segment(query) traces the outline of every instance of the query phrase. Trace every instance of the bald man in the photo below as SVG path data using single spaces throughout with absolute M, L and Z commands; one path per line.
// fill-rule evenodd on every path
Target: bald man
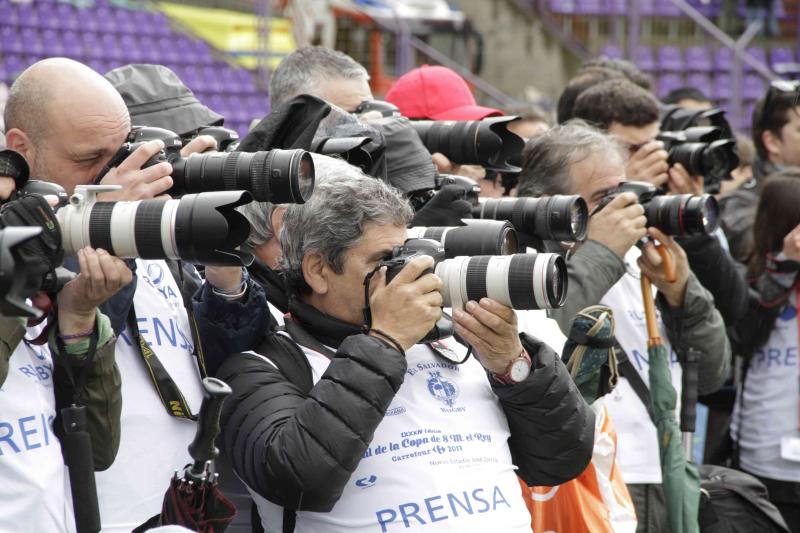
M 179 286 L 166 261 L 137 259 L 128 263 L 135 266 L 136 281 L 135 290 L 126 300 L 118 296 L 112 303 L 120 319 L 116 356 L 122 381 L 121 447 L 110 469 L 96 474 L 103 532 L 128 532 L 160 511 L 164 492 L 174 471 L 191 461 L 186 448 L 197 430 L 192 415 L 198 412 L 202 398 L 201 379 L 193 354 L 193 338 Z M 29 163 L 32 177 L 61 184 L 70 194 L 78 184 L 90 184 L 119 149 L 130 131 L 130 118 L 122 98 L 107 80 L 84 65 L 68 59 L 54 58 L 38 62 L 25 71 L 12 86 L 5 114 L 8 146 L 21 153 Z M 107 173 L 100 183 L 122 185 L 122 191 L 105 194 L 103 200 L 141 200 L 163 195 L 172 185 L 170 164 L 163 163 L 144 169 L 139 167 L 164 146 L 160 141 L 152 141 L 139 148 L 118 166 Z M 150 375 L 157 374 L 155 365 L 160 366 L 163 377 L 157 382 Z M 143 356 L 141 345 L 148 346 L 148 359 Z M 202 140 L 197 149 L 209 148 Z
M 59 183 L 71 194 L 77 184 L 90 184 L 119 149 L 126 139 L 131 127 L 129 114 L 121 96 L 105 78 L 81 63 L 65 58 L 49 58 L 36 63 L 23 72 L 11 87 L 4 115 L 7 146 L 23 155 L 30 166 L 32 178 Z M 138 149 L 121 164 L 106 175 L 101 183 L 123 185 L 122 191 L 105 195 L 102 200 L 135 200 L 152 198 L 163 193 L 172 186 L 171 167 L 166 161 L 140 171 L 140 166 L 164 147 L 162 141 L 151 141 Z

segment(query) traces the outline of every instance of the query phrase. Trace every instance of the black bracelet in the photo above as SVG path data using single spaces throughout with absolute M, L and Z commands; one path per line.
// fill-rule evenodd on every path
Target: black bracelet
M 395 349 L 399 352 L 404 356 L 406 355 L 405 352 L 399 342 L 390 335 L 377 328 L 365 328 L 364 333 L 368 335 L 369 333 L 373 332 L 376 334 L 381 336 L 386 341 Z

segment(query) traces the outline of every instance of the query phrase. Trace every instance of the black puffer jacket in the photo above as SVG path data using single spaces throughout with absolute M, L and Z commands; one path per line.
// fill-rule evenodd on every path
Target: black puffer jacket
M 239 354 L 228 358 L 217 374 L 233 388 L 233 395 L 226 401 L 222 416 L 222 447 L 236 471 L 252 489 L 278 505 L 300 510 L 326 512 L 332 509 L 372 439 L 375 431 L 403 381 L 406 370 L 406 359 L 391 346 L 373 337 L 359 334 L 357 328 L 331 319 L 306 306 L 292 302 L 290 309 L 294 318 L 319 342 L 339 348 L 320 380 L 306 393 L 303 388 L 287 381 L 286 365 L 283 373 L 263 358 L 252 354 Z M 583 471 L 590 460 L 594 434 L 594 414 L 583 400 L 558 356 L 543 343 L 522 334 L 522 343 L 533 359 L 534 369 L 527 380 L 515 386 L 492 385 L 506 414 L 511 434 L 509 445 L 520 476 L 530 485 L 557 485 L 575 477 Z M 307 366 L 302 351 L 282 348 L 273 342 L 266 342 L 276 360 L 285 360 L 288 352 Z M 306 380 L 310 386 L 310 370 Z

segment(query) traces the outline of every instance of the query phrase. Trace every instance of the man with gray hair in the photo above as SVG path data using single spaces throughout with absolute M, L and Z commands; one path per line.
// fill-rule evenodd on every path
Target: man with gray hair
M 361 102 L 374 99 L 368 82 L 370 78 L 365 68 L 347 54 L 321 46 L 301 47 L 288 55 L 279 65 L 273 73 L 270 80 L 270 107 L 274 109 L 298 95 L 305 94 L 316 96 L 349 112 L 354 112 Z
M 557 485 L 580 474 L 587 465 L 592 448 L 593 418 L 557 355 L 543 343 L 518 332 L 513 310 L 487 298 L 453 311 L 457 333 L 471 344 L 473 357 L 464 359 L 465 349 L 449 339 L 420 344 L 441 314 L 442 280 L 432 272 L 433 258 L 423 255 L 413 256 L 388 284 L 385 262 L 404 242 L 412 211 L 398 191 L 338 160 L 315 156 L 317 182 L 314 194 L 307 204 L 288 206 L 280 236 L 284 267 L 291 293 L 285 329 L 269 337 L 254 351 L 230 356 L 216 374 L 234 389 L 222 412 L 221 447 L 253 495 L 267 532 L 385 531 L 436 524 L 433 530 L 530 532 L 531 519 L 521 495 L 517 474 L 529 484 Z
M 661 483 L 661 471 L 656 430 L 645 402 L 634 387 L 647 387 L 649 366 L 640 279 L 645 274 L 658 290 L 659 329 L 669 352 L 672 383 L 680 394 L 682 372 L 675 353 L 683 355 L 691 349 L 700 351 L 698 391 L 702 395 L 718 390 L 727 376 L 730 347 L 722 318 L 714 306 L 714 300 L 690 270 L 686 254 L 673 238 L 652 227 L 646 228 L 647 220 L 635 194 L 622 193 L 598 210 L 604 198 L 625 180 L 625 160 L 615 140 L 580 121 L 572 121 L 552 129 L 528 142 L 524 151 L 518 191 L 519 196 L 537 196 L 557 194 L 577 194 L 584 198 L 593 214 L 589 222 L 588 237 L 568 259 L 569 290 L 564 308 L 549 311 L 567 335 L 571 320 L 578 311 L 591 305 L 602 304 L 611 308 L 616 322 L 615 335 L 629 362 L 620 361 L 622 379 L 605 404 L 618 433 L 618 463 L 635 505 L 640 532 L 670 531 Z M 635 244 L 646 235 L 655 238 L 673 255 L 678 279 L 673 284 L 666 280 L 662 261 L 651 240 L 640 250 Z

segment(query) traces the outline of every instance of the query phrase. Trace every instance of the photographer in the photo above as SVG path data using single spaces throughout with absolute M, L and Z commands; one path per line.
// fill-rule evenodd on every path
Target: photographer
M 273 72 L 270 81 L 270 101 L 273 111 L 288 103 L 294 97 L 304 94 L 316 96 L 350 113 L 355 113 L 360 104 L 373 100 L 368 75 L 364 67 L 346 54 L 323 47 L 302 47 L 288 55 Z M 384 179 L 411 198 L 416 194 L 425 195 L 435 188 L 437 169 L 434 165 L 441 154 L 431 155 L 406 117 L 390 116 L 385 117 L 375 112 L 365 112 L 357 117 L 378 133 L 379 138 L 372 141 L 381 143 L 385 149 L 383 157 L 385 170 L 383 174 L 376 171 L 371 173 L 377 178 Z M 469 206 L 459 195 L 460 190 L 450 187 L 445 187 L 437 193 L 437 197 L 420 208 L 415 224 L 447 226 L 460 223 L 461 218 L 470 217 Z M 321 124 L 319 130 L 331 130 L 331 121 L 338 121 L 335 108 Z M 484 169 L 478 168 L 482 178 Z
M 112 468 L 96 477 L 104 531 L 129 531 L 160 511 L 165 485 L 176 468 L 189 462 L 187 447 L 197 430 L 193 419 L 200 406 L 202 395 L 201 383 L 202 352 L 195 358 L 196 344 L 185 305 L 191 296 L 191 284 L 178 282 L 186 277 L 174 262 L 137 259 L 128 263 L 135 268 L 134 283 L 105 306 L 121 341 L 117 345 L 117 359 L 122 377 L 122 433 L 120 449 Z M 93 184 L 126 140 L 131 127 L 128 111 L 121 96 L 107 80 L 84 65 L 67 59 L 57 58 L 38 62 L 22 73 L 13 86 L 6 113 L 8 146 L 22 154 L 29 163 L 32 177 L 58 183 L 71 193 L 77 184 Z M 140 167 L 165 146 L 159 140 L 142 145 L 117 166 L 106 173 L 100 184 L 120 184 L 123 190 L 103 194 L 103 200 L 135 200 L 162 197 L 173 184 L 170 163 L 162 162 L 146 168 Z M 218 296 L 209 289 L 209 299 Z M 153 435 L 159 436 L 154 446 Z
M 645 273 L 659 291 L 656 300 L 660 316 L 660 328 L 677 354 L 684 354 L 690 347 L 700 351 L 698 388 L 701 394 L 713 392 L 721 386 L 728 372 L 730 349 L 720 314 L 714 308 L 714 300 L 691 273 L 685 254 L 672 238 L 653 228 L 647 229 L 644 211 L 635 194 L 621 193 L 592 216 L 589 223 L 588 238 L 568 259 L 569 291 L 565 307 L 549 311 L 566 334 L 574 314 L 588 305 L 603 304 L 613 309 L 616 325 L 616 337 L 641 381 L 648 383 L 647 341 L 639 277 Z M 553 129 L 530 141 L 523 155 L 524 164 L 518 191 L 519 196 L 537 196 L 557 194 L 578 194 L 584 198 L 592 212 L 625 178 L 624 159 L 616 142 L 599 131 L 580 123 L 569 123 Z M 633 389 L 628 375 L 621 366 L 623 378 L 607 403 L 619 436 L 619 465 L 630 490 L 639 518 L 639 531 L 666 531 L 668 527 L 661 485 L 661 473 L 656 430 L 645 405 Z M 635 245 L 645 234 L 657 239 L 673 255 L 678 278 L 673 284 L 665 281 L 662 259 L 650 241 L 641 252 Z M 674 354 L 670 366 L 676 390 L 680 391 L 681 370 Z
M 276 319 L 279 324 L 283 324 L 283 316 L 288 310 L 288 296 L 285 281 L 279 271 L 279 260 L 281 254 L 279 236 L 286 205 L 276 205 L 265 202 L 253 202 L 241 207 L 240 211 L 246 216 L 251 225 L 251 231 L 246 245 L 252 248 L 255 256 L 254 262 L 247 268 L 252 279 L 264 288 L 272 316 Z
M 504 114 L 500 110 L 477 105 L 474 95 L 464 79 L 451 69 L 445 67 L 424 65 L 406 73 L 396 80 L 386 95 L 386 101 L 396 106 L 402 115 L 414 120 L 478 120 Z M 486 180 L 487 174 L 483 167 L 476 165 L 461 165 L 453 163 L 443 153 L 432 153 L 433 161 L 439 172 L 466 176 L 481 184 L 481 192 L 483 196 L 502 196 L 502 189 L 496 179 Z
M 748 262 L 754 246 L 752 231 L 758 197 L 768 175 L 792 167 L 800 166 L 800 106 L 797 99 L 798 86 L 789 82 L 771 84 L 764 97 L 757 103 L 752 116 L 752 136 L 756 151 L 756 157 L 752 167 L 754 180 L 745 183 L 738 189 L 720 198 L 721 218 L 721 226 L 727 235 L 733 257 L 742 262 Z
M 796 207 L 800 199 L 800 175 L 795 171 L 772 174 L 763 184 L 753 229 L 756 248 L 747 273 L 755 290 L 746 316 L 732 331 L 731 341 L 737 353 L 743 356 L 745 364 L 731 425 L 736 466 L 757 476 L 768 489 L 770 499 L 778 508 L 793 532 L 800 532 L 800 465 L 797 454 L 791 450 L 800 440 L 797 418 L 800 395 L 797 377 L 798 357 L 798 273 L 800 269 L 800 214 Z
M 664 187 L 672 194 L 703 194 L 703 176 L 691 176 L 680 163 L 668 165 L 668 154 L 661 141 L 656 140 L 660 130 L 658 102 L 649 92 L 627 81 L 613 80 L 596 85 L 581 94 L 575 103 L 575 116 L 597 126 L 616 138 L 623 146 L 627 146 L 629 154 L 625 171 L 626 178 L 631 181 L 647 181 L 658 187 Z M 713 236 L 704 235 L 677 238 L 688 257 L 692 269 L 705 288 L 712 292 L 717 307 L 728 325 L 733 324 L 741 318 L 747 299 L 747 285 L 741 273 L 721 242 Z
M 79 252 L 80 272 L 76 278 L 66 283 L 55 298 L 55 305 L 45 324 L 26 328 L 23 318 L 2 317 L 0 364 L 0 408 L 2 433 L 0 437 L 0 474 L 3 480 L 0 496 L 4 525 L 16 531 L 74 531 L 72 500 L 67 493 L 69 484 L 61 442 L 65 435 L 60 409 L 77 404 L 86 408 L 86 430 L 89 434 L 95 470 L 105 470 L 113 462 L 120 443 L 120 420 L 121 398 L 119 371 L 115 362 L 115 338 L 107 317 L 98 311 L 98 306 L 131 281 L 131 274 L 122 261 L 101 250 L 86 248 Z M 41 196 L 32 196 L 5 204 L 0 212 L 0 226 L 42 226 L 42 234 L 19 245 L 17 250 L 28 280 L 44 280 L 61 262 L 61 254 L 55 251 L 60 245 L 60 232 L 47 202 Z M 47 295 L 39 293 L 32 300 L 42 306 L 50 301 Z M 78 467 L 68 462 L 69 468 Z
M 373 96 L 369 84 L 369 75 L 363 66 L 346 54 L 321 46 L 301 47 L 285 57 L 270 77 L 270 107 L 275 109 L 300 94 L 309 94 L 320 98 L 350 113 L 354 113 L 359 105 L 364 101 L 372 100 Z
M 441 315 L 440 278 L 426 271 L 434 264 L 429 256 L 413 258 L 388 285 L 386 267 L 378 268 L 406 238 L 406 226 L 412 215 L 410 207 L 395 190 L 340 161 L 317 156 L 317 187 L 308 204 L 288 206 L 280 236 L 284 268 L 292 291 L 285 331 L 253 352 L 231 356 L 218 373 L 235 391 L 223 408 L 221 446 L 255 495 L 267 531 L 386 531 L 403 523 L 408 528 L 448 519 L 448 528 L 530 532 L 530 519 L 512 466 L 528 484 L 558 484 L 582 472 L 590 457 L 593 418 L 557 356 L 543 344 L 517 332 L 513 311 L 489 299 L 468 303 L 466 311 L 455 310 L 456 332 L 473 343 L 474 356 L 459 366 L 464 350 L 448 339 L 428 345 L 418 343 Z M 504 376 L 511 362 L 529 367 L 531 374 L 517 382 Z

